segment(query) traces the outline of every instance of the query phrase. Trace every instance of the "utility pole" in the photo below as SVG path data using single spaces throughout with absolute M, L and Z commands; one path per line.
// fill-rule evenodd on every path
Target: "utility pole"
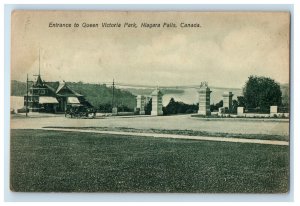
M 40 47 L 39 49 L 39 76 L 40 74 Z
M 117 112 L 117 107 L 115 107 L 115 83 L 113 78 L 112 92 L 112 113 L 113 115 L 117 115 L 118 111 Z
M 26 87 L 26 109 L 25 107 L 26 111 L 26 117 L 28 117 L 28 72 L 27 74 Z
M 112 108 L 114 108 L 114 89 L 115 83 L 114 85 L 114 80 L 113 78 L 113 82 L 112 93 Z

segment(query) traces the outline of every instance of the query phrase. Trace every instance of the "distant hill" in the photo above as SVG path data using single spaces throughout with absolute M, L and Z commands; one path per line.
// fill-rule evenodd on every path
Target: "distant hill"
M 15 81 L 17 80 L 12 80 L 11 83 L 11 96 L 24 96 L 26 93 L 26 84 L 25 82 Z
M 111 104 L 112 100 L 112 88 L 105 85 L 93 84 L 84 83 L 80 82 L 67 82 L 67 85 L 74 90 L 79 93 L 85 96 L 86 99 L 94 106 L 98 108 L 100 105 Z M 123 105 L 133 110 L 136 105 L 136 96 L 131 93 L 130 92 L 119 89 L 115 89 L 115 104 L 119 106 Z M 24 96 L 26 93 L 26 83 L 14 80 L 12 80 L 11 83 L 11 96 Z
M 85 96 L 85 97 L 93 106 L 98 107 L 101 105 L 107 104 L 111 104 L 112 100 L 112 87 L 109 87 L 105 85 L 93 84 L 77 82 L 78 83 L 72 82 L 68 82 L 67 84 L 74 90 L 79 93 Z M 123 105 L 131 109 L 135 109 L 133 108 L 136 107 L 136 96 L 131 93 L 130 92 L 115 88 L 114 95 L 115 93 L 115 104 L 119 106 Z
M 98 107 L 102 105 L 110 105 L 112 100 L 112 88 L 105 85 L 93 84 L 78 82 L 66 82 L 70 87 L 79 93 L 85 96 L 85 97 L 93 106 Z M 115 99 L 116 105 L 120 106 L 122 105 L 127 107 L 132 110 L 136 105 L 136 95 L 150 95 L 153 89 L 149 88 L 138 88 L 121 88 L 115 89 Z M 169 102 L 172 97 L 177 101 L 181 101 L 190 104 L 196 103 L 198 100 L 197 91 L 196 89 L 174 88 L 175 89 L 167 88 L 163 88 L 162 91 L 164 95 L 163 98 L 163 105 L 166 106 Z M 222 100 L 222 93 L 228 91 L 232 91 L 234 95 L 234 99 L 242 95 L 242 89 L 232 89 L 216 87 L 211 87 L 212 92 L 211 95 L 211 104 L 215 104 Z M 22 96 L 26 94 L 26 83 L 13 80 L 11 82 L 11 96 Z M 282 101 L 284 105 L 289 105 L 289 84 L 281 84 L 282 96 Z

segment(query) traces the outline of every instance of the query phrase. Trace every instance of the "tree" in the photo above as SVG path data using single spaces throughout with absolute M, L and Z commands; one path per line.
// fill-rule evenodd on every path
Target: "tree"
M 233 100 L 232 103 L 232 109 L 231 113 L 237 113 L 237 108 L 239 105 L 238 101 L 237 100 Z
M 238 106 L 241 107 L 245 107 L 246 106 L 245 97 L 243 96 L 237 96 Z
M 166 114 L 176 114 L 178 113 L 177 109 L 178 111 L 178 104 L 174 99 L 173 97 L 172 97 L 169 102 L 167 106 L 166 107 Z
M 282 93 L 280 87 L 279 83 L 275 82 L 272 78 L 254 76 L 250 76 L 243 89 L 243 93 L 245 102 L 245 106 L 248 108 L 260 108 L 261 111 L 265 111 L 269 109 L 270 106 L 275 105 L 280 106 L 281 104 Z
M 146 105 L 144 109 L 145 109 L 145 113 L 146 115 L 150 115 L 151 114 L 152 106 L 152 97 Z
M 187 104 L 182 102 L 178 102 L 173 98 L 171 98 L 167 106 L 163 108 L 164 115 L 182 114 L 195 113 L 198 111 L 198 105 L 196 104 Z
M 217 110 L 221 107 L 223 107 L 223 100 L 220 100 L 219 102 L 214 105 L 215 104 L 210 105 L 210 110 L 211 112 L 215 111 L 219 111 Z
M 217 110 L 221 107 L 223 107 L 223 100 L 219 100 L 221 101 L 218 103 L 216 103 L 216 106 Z

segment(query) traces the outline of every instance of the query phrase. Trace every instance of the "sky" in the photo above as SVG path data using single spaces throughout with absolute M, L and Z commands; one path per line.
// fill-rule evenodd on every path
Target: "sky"
M 211 86 L 233 88 L 242 88 L 250 75 L 264 76 L 269 77 L 280 83 L 289 83 L 289 38 L 290 18 L 289 13 L 281 12 L 165 12 L 132 12 L 42 11 L 14 11 L 12 15 L 11 58 L 11 79 L 25 82 L 27 72 L 30 78 L 34 79 L 33 75 L 38 73 L 40 67 L 42 79 L 46 81 L 78 81 L 94 83 L 111 82 L 113 78 L 118 83 L 134 85 L 167 86 L 200 85 L 201 81 L 206 81 Z M 71 28 L 48 27 L 50 22 L 72 24 Z M 100 23 L 121 23 L 121 28 L 102 28 Z M 141 23 L 159 23 L 161 28 L 147 28 L 141 27 Z M 199 24 L 199 27 L 187 28 L 180 27 L 180 23 Z M 98 24 L 98 28 L 83 28 L 82 23 Z M 177 24 L 177 28 L 168 28 L 162 27 L 164 22 Z M 137 28 L 128 28 L 123 26 L 127 23 L 136 23 Z M 73 23 L 78 23 L 79 27 L 75 28 Z

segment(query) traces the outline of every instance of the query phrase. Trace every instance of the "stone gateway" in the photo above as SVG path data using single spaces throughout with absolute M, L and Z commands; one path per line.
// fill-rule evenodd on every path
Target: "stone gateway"
M 210 107 L 210 94 L 211 92 L 207 82 L 202 82 L 198 91 L 199 97 L 199 107 L 198 114 L 207 116 L 211 114 Z
M 156 89 L 151 93 L 152 99 L 152 108 L 151 115 L 156 116 L 158 116 L 163 115 L 162 106 L 163 108 L 162 103 L 162 97 L 163 95 L 161 91 L 158 88 Z

